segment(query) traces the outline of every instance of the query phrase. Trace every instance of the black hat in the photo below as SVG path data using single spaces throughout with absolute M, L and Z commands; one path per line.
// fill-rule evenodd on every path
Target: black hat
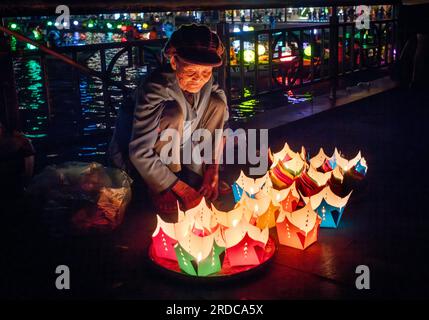
M 223 45 L 217 34 L 211 31 L 207 26 L 203 25 L 192 24 L 190 25 L 183 25 L 173 33 L 171 37 L 166 44 L 164 50 L 164 54 L 169 58 L 176 55 L 182 60 L 188 63 L 201 65 L 212 66 L 216 67 L 222 65 L 222 56 L 224 49 Z

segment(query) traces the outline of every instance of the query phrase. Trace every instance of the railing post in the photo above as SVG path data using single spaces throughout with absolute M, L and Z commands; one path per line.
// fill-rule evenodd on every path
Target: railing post
M 230 72 L 230 67 L 229 69 L 230 61 L 230 41 L 229 28 L 229 24 L 227 23 L 220 16 L 220 21 L 217 25 L 217 32 L 225 48 L 225 52 L 223 60 L 223 64 L 218 69 L 218 82 L 221 88 L 224 90 L 228 100 L 228 106 L 231 101 L 231 95 L 229 82 Z
M 401 44 L 400 40 L 402 40 L 399 34 L 398 29 L 399 31 L 398 24 L 400 5 L 398 4 L 394 4 L 392 10 L 392 15 L 391 19 L 393 20 L 392 34 L 393 32 L 392 39 L 392 62 L 396 62 L 397 61 L 402 48 L 401 49 Z
M 112 126 L 110 115 L 111 108 L 110 103 L 111 105 L 111 99 L 110 92 L 108 86 L 104 77 L 106 74 L 107 67 L 106 66 L 106 53 L 105 49 L 100 49 L 100 53 L 101 71 L 103 75 L 102 83 L 102 87 L 104 106 L 105 113 L 106 129 L 108 132 L 111 128 L 111 124 Z
M 331 84 L 331 92 L 330 97 L 333 103 L 335 103 L 338 80 L 338 22 L 339 24 L 337 13 L 337 7 L 333 5 L 332 9 L 332 13 L 330 18 L 329 47 L 329 73 Z
M 257 95 L 258 93 L 258 89 L 259 69 L 259 37 L 257 32 L 253 31 L 254 37 L 255 57 L 255 61 L 254 68 L 255 66 L 254 75 L 254 95 Z
M 6 35 L 0 32 L 0 122 L 8 132 L 12 132 L 14 130 L 19 128 L 18 105 L 18 99 L 16 91 L 14 74 L 13 69 L 12 56 L 10 50 L 10 44 Z M 5 27 L 5 22 L 0 16 L 0 24 Z

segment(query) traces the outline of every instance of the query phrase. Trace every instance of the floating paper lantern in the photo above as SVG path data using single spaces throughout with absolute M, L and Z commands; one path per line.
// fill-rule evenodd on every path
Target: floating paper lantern
M 253 197 L 259 192 L 266 181 L 268 177 L 268 174 L 260 178 L 255 179 L 248 177 L 241 171 L 238 178 L 232 186 L 233 193 L 236 204 L 241 198 L 245 191 L 249 197 Z
M 368 167 L 367 166 L 365 158 L 362 157 L 357 161 L 355 165 L 350 168 L 349 171 L 354 178 L 360 179 L 364 178 L 367 172 Z
M 312 244 L 317 241 L 319 227 L 321 222 L 321 218 L 318 215 L 312 208 L 309 203 L 302 208 L 292 212 L 282 211 L 280 213 L 276 223 L 279 242 L 284 245 L 303 250 Z
M 269 237 L 268 228 L 261 230 L 257 227 L 249 224 L 245 220 L 241 220 L 238 225 L 225 231 L 226 258 L 231 266 L 257 265 L 261 263 L 266 245 Z
M 174 223 L 167 223 L 163 221 L 159 215 L 157 215 L 157 226 L 152 236 L 152 242 L 154 251 L 157 256 L 166 259 L 172 260 L 176 260 L 176 254 L 174 250 L 174 245 L 177 243 L 175 230 Z
M 368 167 L 367 166 L 365 158 L 362 157 L 357 163 L 355 167 L 356 172 L 357 172 L 363 176 L 365 176 L 367 172 Z
M 268 195 L 264 197 L 256 199 L 257 198 L 251 198 L 244 194 L 240 202 L 247 210 L 252 216 L 250 223 L 254 223 L 257 227 L 261 229 L 274 227 L 275 225 L 276 215 L 279 211 L 279 207 L 274 205 Z
M 221 271 L 221 264 L 220 255 L 224 252 L 225 248 L 218 245 L 213 234 L 204 237 L 198 236 L 193 233 L 189 233 L 187 236 L 180 239 L 175 246 L 175 250 L 180 269 L 186 273 L 191 275 L 205 276 Z
M 274 206 L 281 206 L 283 210 L 291 212 L 295 210 L 300 200 L 300 196 L 296 187 L 296 183 L 294 182 L 287 188 L 278 190 L 274 188 L 273 183 L 269 179 L 262 189 L 260 193 L 256 194 L 255 198 L 259 199 L 264 197 L 269 196 Z
M 252 218 L 253 214 L 241 201 L 232 210 L 227 212 L 218 210 L 214 206 L 212 207 L 213 213 L 212 220 L 214 220 L 214 223 L 218 223 L 220 228 L 224 230 L 230 228 L 235 227 L 242 219 L 249 223 Z
M 287 196 L 289 192 L 289 188 L 283 189 L 275 189 L 271 179 L 267 179 L 267 180 L 260 192 L 255 195 L 255 198 L 258 199 L 266 197 L 266 196 L 270 197 L 270 198 L 274 205 L 280 205 L 281 201 L 283 201 Z
M 275 187 L 282 189 L 289 187 L 299 176 L 306 167 L 306 152 L 303 146 L 300 153 L 292 151 L 289 146 L 286 142 L 282 150 L 276 153 L 272 153 L 269 149 L 269 158 L 271 162 L 271 168 L 269 172 L 269 176 Z
M 299 190 L 306 196 L 310 196 L 315 194 L 321 191 L 331 178 L 333 172 L 320 172 L 315 169 L 310 165 L 307 171 L 304 171 L 300 176 L 298 180 L 297 179 L 299 186 Z
M 178 210 L 179 214 L 179 224 L 181 221 L 185 221 L 185 225 L 188 224 L 192 225 L 192 230 L 197 234 L 199 229 L 203 234 L 209 234 L 213 232 L 216 228 L 217 224 L 212 218 L 213 212 L 208 206 L 204 197 L 203 197 L 199 204 L 195 207 L 185 212 Z
M 345 197 L 340 197 L 333 193 L 330 187 L 326 186 L 322 191 L 317 194 L 310 197 L 303 197 L 305 203 L 310 204 L 312 208 L 316 211 L 322 220 L 321 223 L 321 227 L 332 228 L 337 228 L 339 224 L 346 205 L 349 199 L 352 192 L 351 192 Z
M 284 190 L 286 190 L 288 194 L 285 199 L 281 201 L 281 206 L 282 210 L 287 212 L 291 212 L 295 211 L 298 205 L 300 200 L 300 196 L 297 190 L 295 182 L 288 188 Z
M 306 157 L 306 152 L 303 146 L 300 153 L 293 151 L 289 146 L 287 142 L 283 147 L 280 151 L 276 153 L 272 153 L 271 149 L 268 150 L 269 158 L 270 163 L 271 161 L 271 167 L 273 167 L 280 161 L 287 161 L 293 159 L 291 158 L 299 157 L 303 160 L 305 161 Z
M 282 189 L 288 187 L 298 178 L 305 168 L 307 163 L 302 159 L 300 155 L 295 155 L 294 157 L 286 161 L 278 161 L 270 170 L 270 178 L 274 185 L 278 188 Z
M 309 162 L 310 162 L 310 166 L 311 166 L 316 169 L 319 169 L 325 162 L 328 158 L 323 149 L 321 147 L 317 155 L 311 158 Z
M 344 171 L 338 166 L 336 166 L 334 170 L 330 171 L 331 173 L 331 177 L 329 181 L 328 180 L 328 185 L 330 186 L 332 191 L 333 191 L 338 195 L 343 193 L 344 191 L 344 184 L 343 186 L 344 178 Z

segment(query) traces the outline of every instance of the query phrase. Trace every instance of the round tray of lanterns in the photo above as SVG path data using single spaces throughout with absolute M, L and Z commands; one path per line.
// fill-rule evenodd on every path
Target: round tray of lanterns
M 152 237 L 152 242 L 149 247 L 148 255 L 154 266 L 172 275 L 180 278 L 209 279 L 232 279 L 251 274 L 266 267 L 273 258 L 276 251 L 275 241 L 270 237 L 268 227 L 262 228 L 256 224 L 252 210 L 243 201 L 236 205 L 234 209 L 228 212 L 217 210 L 214 206 L 208 207 L 203 197 L 199 205 L 185 212 L 179 210 L 177 223 L 167 223 L 157 216 L 157 225 Z

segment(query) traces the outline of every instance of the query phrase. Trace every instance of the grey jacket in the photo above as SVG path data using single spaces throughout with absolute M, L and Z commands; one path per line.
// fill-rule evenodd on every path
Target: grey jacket
M 192 122 L 192 129 L 197 124 L 209 102 L 210 97 L 212 93 L 217 94 L 227 105 L 225 93 L 214 81 L 213 76 L 194 98 L 194 105 L 192 106 L 187 102 L 178 84 L 175 73 L 171 69 L 155 71 L 147 82 L 138 89 L 132 129 L 131 139 L 129 145 L 129 156 L 132 163 L 143 179 L 153 191 L 160 192 L 168 188 L 175 183 L 177 177 L 161 160 L 154 150 L 154 146 L 158 138 L 159 133 L 158 129 L 163 108 L 163 104 L 167 101 L 176 100 L 183 110 L 184 120 Z M 226 113 L 225 122 L 228 118 L 228 109 Z

